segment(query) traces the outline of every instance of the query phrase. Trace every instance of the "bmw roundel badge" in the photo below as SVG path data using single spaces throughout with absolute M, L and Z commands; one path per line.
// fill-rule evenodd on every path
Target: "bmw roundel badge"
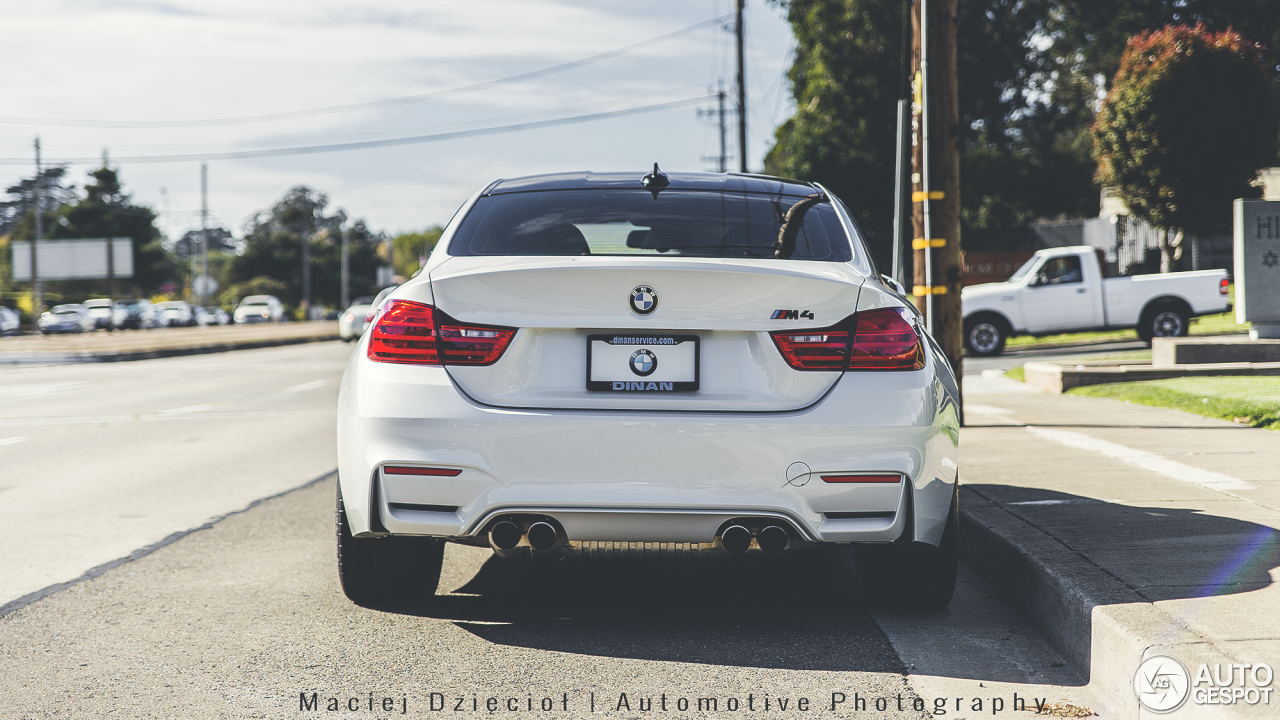
M 656 370 L 657 364 L 657 359 L 654 353 L 647 349 L 642 349 L 635 351 L 631 356 L 629 362 L 632 372 L 638 376 L 645 377 L 650 375 Z
M 636 313 L 643 316 L 649 315 L 655 311 L 658 305 L 658 297 L 653 288 L 649 286 L 642 285 L 634 288 L 631 292 L 629 302 L 631 309 Z

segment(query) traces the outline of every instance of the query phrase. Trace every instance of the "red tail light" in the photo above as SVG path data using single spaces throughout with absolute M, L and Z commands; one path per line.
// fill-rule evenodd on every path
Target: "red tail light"
M 1219 289 L 1220 295 L 1226 296 L 1228 294 L 1230 283 L 1230 278 L 1225 277 L 1220 280 Z
M 829 328 L 791 332 L 784 331 L 771 333 L 771 337 L 790 366 L 798 370 L 916 370 L 924 367 L 924 357 L 919 338 L 904 315 L 906 311 L 900 308 L 885 308 L 856 314 L 837 325 Z
M 382 469 L 384 474 L 393 475 L 428 476 L 451 477 L 458 476 L 462 471 L 459 469 L 437 468 L 414 466 L 384 466 Z
M 822 475 L 821 478 L 825 483 L 860 483 L 883 484 L 895 484 L 901 482 L 901 476 L 896 474 L 884 475 L 885 474 L 862 475 Z
M 515 329 L 501 327 L 461 324 L 430 305 L 404 300 L 393 300 L 388 303 L 371 330 L 368 357 L 373 360 L 381 362 L 438 365 L 489 365 L 498 360 L 514 337 Z

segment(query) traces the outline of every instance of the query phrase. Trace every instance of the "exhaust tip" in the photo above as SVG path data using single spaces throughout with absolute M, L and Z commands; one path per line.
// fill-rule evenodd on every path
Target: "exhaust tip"
M 515 523 L 503 520 L 497 523 L 490 529 L 489 534 L 490 543 L 495 549 L 502 550 L 510 550 L 516 547 L 519 543 L 522 536 L 521 530 Z
M 558 535 L 556 529 L 548 523 L 544 522 L 537 522 L 530 527 L 527 533 L 530 546 L 534 549 L 540 551 L 544 551 L 552 549 L 558 542 Z
M 757 542 L 762 550 L 765 554 L 774 555 L 782 553 L 788 549 L 790 542 L 790 537 L 786 530 L 778 526 L 767 526 L 756 537 Z
M 732 525 L 724 530 L 721 535 L 721 543 L 725 550 L 732 554 L 737 555 L 741 554 L 747 551 L 751 543 L 752 536 L 749 530 L 742 526 L 738 525 Z

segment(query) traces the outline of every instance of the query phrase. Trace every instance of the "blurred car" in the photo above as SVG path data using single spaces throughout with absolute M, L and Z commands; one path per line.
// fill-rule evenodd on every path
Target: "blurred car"
M 115 328 L 141 329 L 154 327 L 156 323 L 156 312 L 154 306 L 147 299 L 123 299 L 116 302 L 112 314 L 112 323 Z
M 20 318 L 18 313 L 7 307 L 0 306 L 0 335 L 14 333 L 18 332 L 20 325 Z
M 230 316 L 226 311 L 219 307 L 205 307 L 197 306 L 193 308 L 193 314 L 197 325 L 205 326 L 210 325 L 224 325 L 230 323 Z
M 242 299 L 233 314 L 234 322 L 238 324 L 245 323 L 282 322 L 284 314 L 282 302 L 275 296 L 267 295 L 251 295 Z
M 351 305 L 338 317 L 339 327 L 339 333 L 342 340 L 351 341 L 361 336 L 368 325 L 369 320 L 368 316 L 372 307 L 375 298 L 371 296 L 364 296 L 355 299 Z
M 95 328 L 95 321 L 84 306 L 77 304 L 64 304 L 53 307 L 51 311 L 43 313 L 38 322 L 39 329 L 45 333 L 73 333 L 92 332 Z
M 114 329 L 114 304 L 112 300 L 105 298 L 85 300 L 82 304 L 87 310 L 89 314 L 94 320 L 96 329 Z
M 163 319 L 163 326 L 193 326 L 196 322 L 191 305 L 183 300 L 161 302 L 155 305 L 158 317 Z

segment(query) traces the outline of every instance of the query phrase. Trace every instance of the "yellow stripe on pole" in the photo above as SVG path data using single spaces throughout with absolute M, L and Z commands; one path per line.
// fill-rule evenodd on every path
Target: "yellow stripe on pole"
M 912 242 L 912 249 L 940 248 L 945 247 L 947 243 L 945 238 L 933 238 L 929 239 L 921 238 L 915 238 Z
M 946 286 L 930 286 L 919 285 L 914 286 L 913 293 L 915 296 L 936 295 L 942 295 L 947 294 L 947 290 Z
M 913 191 L 912 196 L 912 202 L 922 202 L 926 200 L 936 200 L 943 199 L 946 194 L 942 191 L 931 191 L 927 192 L 919 191 Z

